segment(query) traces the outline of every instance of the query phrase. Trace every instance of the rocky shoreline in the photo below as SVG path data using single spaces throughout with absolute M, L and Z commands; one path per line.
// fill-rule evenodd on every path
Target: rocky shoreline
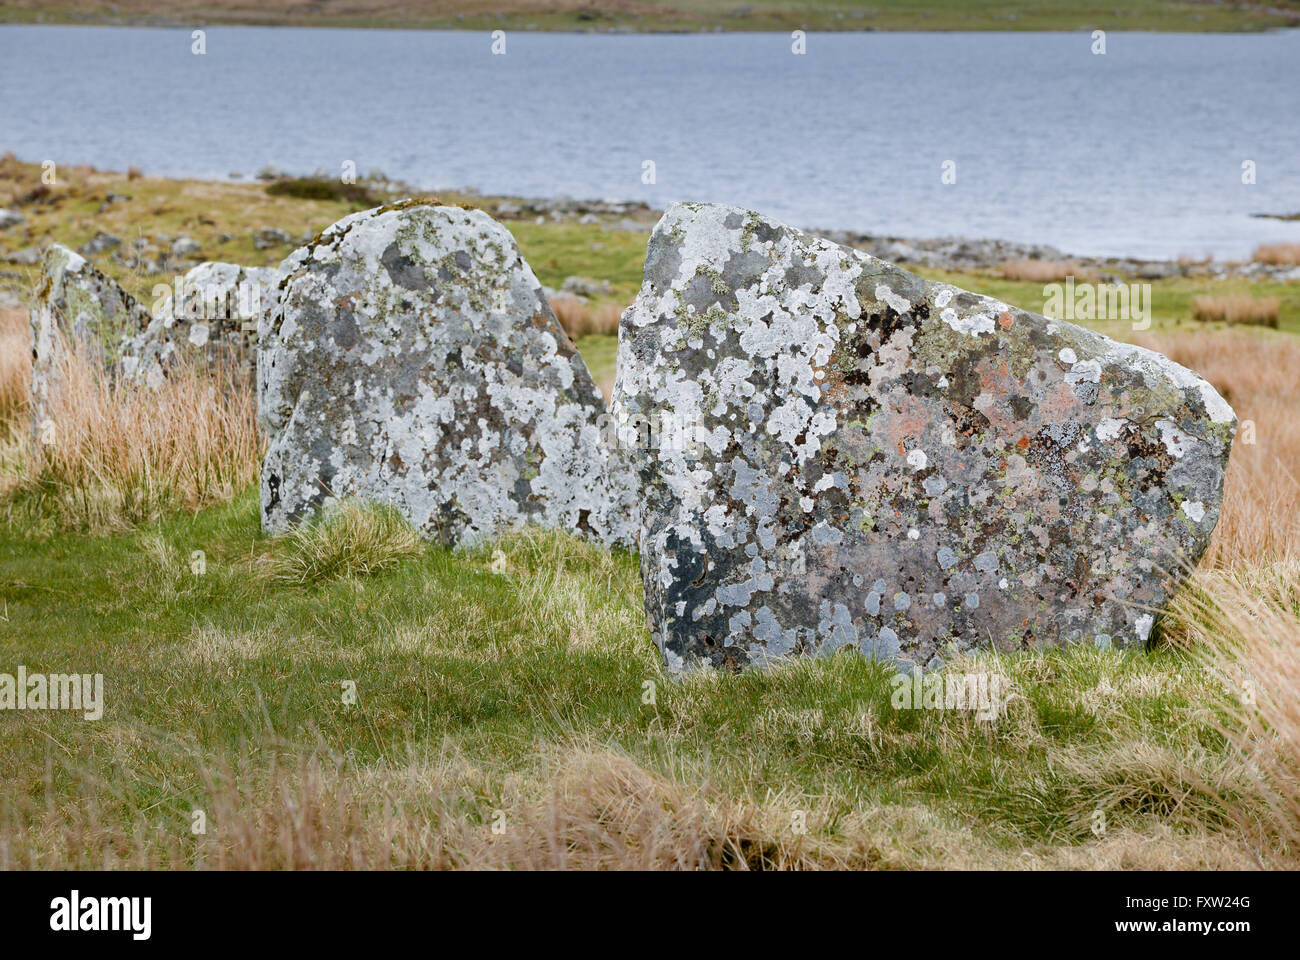
M 957 237 L 917 238 L 805 227 L 806 231 L 843 245 L 852 246 L 882 260 L 933 269 L 969 272 L 994 272 L 1010 261 L 1035 260 L 1074 264 L 1081 273 L 1091 274 L 1103 281 L 1120 278 L 1154 280 L 1183 276 L 1218 278 L 1233 277 L 1284 282 L 1300 280 L 1300 267 L 1218 260 L 1149 260 L 1131 257 L 1091 257 L 1070 255 L 1050 245 L 1023 243 L 999 239 Z M 663 212 L 639 201 L 581 200 L 566 196 L 547 198 L 514 198 L 498 201 L 494 214 L 503 221 L 534 218 L 539 222 L 603 223 L 605 229 L 622 229 L 649 233 Z
M 1103 282 L 1195 277 L 1211 280 L 1233 278 L 1286 283 L 1300 281 L 1300 266 L 1213 260 L 1147 260 L 1130 257 L 1091 257 L 1070 255 L 1052 246 L 988 238 L 950 237 L 918 238 L 806 227 L 807 232 L 862 251 L 883 260 L 915 268 L 974 273 L 1002 273 L 1008 264 L 1053 265 L 1078 277 Z M 564 195 L 545 197 L 483 196 L 470 187 L 446 191 L 448 195 L 465 197 L 503 222 L 533 221 L 539 224 L 577 224 L 610 231 L 650 234 L 663 212 L 640 200 L 582 199 Z M 185 234 L 140 236 L 128 240 L 102 230 L 77 250 L 86 257 L 103 257 L 120 266 L 142 273 L 183 273 L 203 262 L 198 243 Z M 10 249 L 4 240 L 9 229 L 25 222 L 22 197 L 6 209 L 0 209 L 0 288 L 21 275 L 2 266 L 33 267 L 40 262 L 45 243 Z M 379 202 L 429 193 L 412 184 L 391 180 L 378 170 L 355 184 Z M 282 244 L 311 242 L 312 234 L 296 237 L 278 226 L 267 226 L 253 232 L 253 246 L 262 250 Z M 264 182 L 293 181 L 296 176 L 271 166 L 255 175 Z M 121 198 L 109 192 L 100 211 Z M 326 180 L 325 171 L 318 171 L 309 178 Z M 589 291 L 565 291 L 585 298 Z M 231 173 L 231 180 L 243 180 L 243 175 Z

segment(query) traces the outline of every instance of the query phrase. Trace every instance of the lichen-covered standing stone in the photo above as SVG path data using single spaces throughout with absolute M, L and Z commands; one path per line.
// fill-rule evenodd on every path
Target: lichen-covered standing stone
M 243 374 L 252 383 L 256 352 L 250 345 L 252 328 L 273 303 L 279 276 L 275 268 L 243 266 L 224 262 L 203 262 L 190 270 L 152 304 L 153 318 L 148 327 L 123 345 L 123 372 L 156 387 L 162 383 L 168 369 L 177 362 L 201 361 L 211 370 L 222 369 Z
M 614 409 L 625 445 L 637 444 L 643 486 L 642 565 L 649 621 L 669 669 L 760 664 L 788 655 L 826 654 L 847 646 L 880 659 L 937 665 L 942 650 L 1011 649 L 1063 642 L 1126 646 L 1148 641 L 1156 611 L 1203 552 L 1220 513 L 1224 472 L 1236 423 L 1233 411 L 1204 379 L 1155 353 L 912 274 L 883 261 L 733 207 L 679 203 L 668 210 L 650 239 L 642 290 L 622 320 Z
M 58 428 L 51 418 L 58 390 L 61 386 L 60 369 L 65 348 L 83 349 L 87 359 L 111 372 L 121 357 L 122 341 L 143 331 L 151 321 L 148 311 L 114 281 L 74 251 L 58 243 L 51 244 L 42 258 L 42 271 L 30 310 L 33 357 L 31 383 L 31 409 L 34 432 L 40 442 L 52 442 Z
M 539 283 L 507 231 L 481 211 L 407 201 L 346 217 L 283 262 L 279 298 L 259 329 L 259 414 L 271 437 L 261 477 L 263 525 L 276 532 L 311 514 L 330 498 L 355 497 L 393 505 L 426 536 L 446 544 L 470 544 L 524 521 L 585 534 L 603 543 L 632 545 L 636 532 L 634 475 L 611 442 L 603 400 L 580 357 L 553 315 Z

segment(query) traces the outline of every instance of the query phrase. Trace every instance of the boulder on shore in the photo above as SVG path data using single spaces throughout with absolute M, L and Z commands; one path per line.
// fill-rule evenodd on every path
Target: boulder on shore
M 649 624 L 670 670 L 761 665 L 792 655 L 825 655 L 845 647 L 900 664 L 938 665 L 948 650 L 1014 649 L 1066 642 L 1125 647 L 1150 641 L 1154 617 L 1207 547 L 1222 505 L 1224 473 L 1235 428 L 1234 412 L 1205 379 L 1158 354 L 905 271 L 887 262 L 731 206 L 686 203 L 669 208 L 650 239 L 641 292 L 622 320 L 614 409 L 624 444 L 637 458 L 642 481 L 641 559 Z
M 509 232 L 482 212 L 415 199 L 347 216 L 283 261 L 279 297 L 259 328 L 259 415 L 271 438 L 262 473 L 262 522 L 269 531 L 282 531 L 335 498 L 355 497 L 393 505 L 424 535 L 443 544 L 470 544 L 524 521 L 584 534 L 602 543 L 629 545 L 635 541 L 635 486 L 632 471 L 603 436 L 609 430 L 603 401 L 583 361 L 560 326 Z

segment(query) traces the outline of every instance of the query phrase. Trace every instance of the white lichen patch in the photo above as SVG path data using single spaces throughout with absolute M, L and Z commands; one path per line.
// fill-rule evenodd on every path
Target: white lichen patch
M 947 307 L 940 315 L 941 320 L 956 332 L 967 335 L 977 336 L 981 334 L 994 332 L 994 321 L 992 315 L 982 314 L 972 314 L 965 316 L 959 316 L 956 310 Z

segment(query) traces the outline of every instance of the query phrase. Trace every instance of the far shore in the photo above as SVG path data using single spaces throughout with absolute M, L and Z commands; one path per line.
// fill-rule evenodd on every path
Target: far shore
M 1244 277 L 1292 282 L 1300 280 L 1300 268 L 1290 264 L 1271 264 L 1242 259 L 1181 258 L 1164 261 L 1122 256 L 1101 257 L 1074 254 L 1045 244 L 1020 242 L 998 238 L 951 236 L 915 237 L 824 228 L 802 223 L 800 229 L 862 250 L 884 260 L 927 269 L 983 272 L 997 270 L 1009 263 L 1036 262 L 1071 265 L 1078 275 L 1102 280 L 1123 278 L 1153 280 L 1179 276 Z M 480 194 L 470 187 L 431 190 L 408 183 L 391 180 L 374 170 L 358 181 L 357 188 L 379 202 L 431 193 L 482 208 L 503 222 L 532 221 L 540 225 L 571 224 L 633 234 L 648 234 L 663 212 L 639 200 L 585 199 L 564 195 L 537 197 Z M 279 182 L 289 190 L 297 183 L 333 184 L 323 170 L 304 176 L 268 166 L 252 177 L 236 172 L 223 179 L 149 177 L 150 181 L 263 189 Z M 13 250 L 5 232 L 0 232 L 0 260 L 24 264 L 35 257 L 35 250 Z M 130 175 L 83 166 L 72 168 L 108 178 Z M 1260 217 L 1284 222 L 1300 215 L 1256 214 Z M 0 209 L 6 204 L 0 194 Z
M 93 0 L 0 0 L 0 24 L 59 24 L 185 28 L 200 26 L 243 26 L 536 31 L 596 33 L 830 32 L 905 31 L 911 32 L 1088 30 L 1172 32 L 1254 32 L 1300 26 L 1300 7 L 1286 8 L 1286 2 L 1190 3 L 1185 0 L 1137 0 L 1120 7 L 1103 8 L 1077 0 L 1064 0 L 1011 11 L 1001 0 L 968 0 L 962 4 L 917 0 L 847 0 L 814 7 L 781 0 L 710 0 L 643 2 L 636 0 L 516 0 L 501 10 L 490 0 L 474 0 L 447 8 L 411 0 L 396 0 L 379 11 L 336 10 L 328 0 L 307 11 L 284 0 L 269 0 L 254 10 L 230 0 L 207 0 L 191 4 L 182 17 L 164 0 L 141 0 L 129 11 Z

